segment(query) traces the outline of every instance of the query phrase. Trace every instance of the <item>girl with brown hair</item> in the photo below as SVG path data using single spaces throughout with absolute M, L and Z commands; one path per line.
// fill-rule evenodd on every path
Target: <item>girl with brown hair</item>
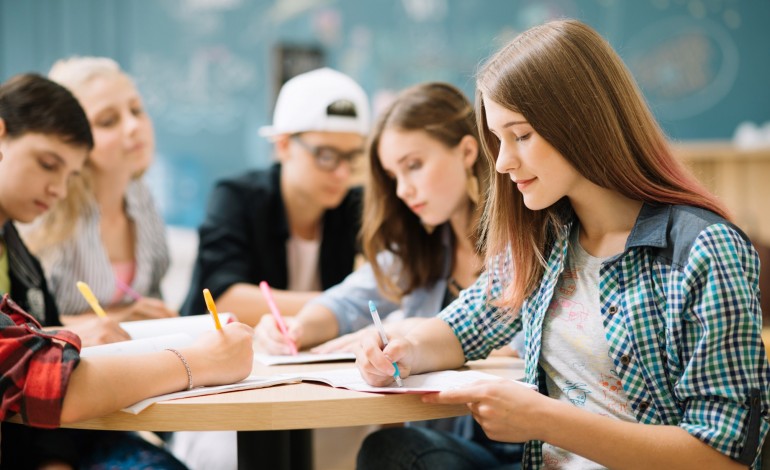
M 524 464 L 526 468 L 740 468 L 760 466 L 760 449 L 768 430 L 770 368 L 761 339 L 757 254 L 745 234 L 729 221 L 721 204 L 689 175 L 672 155 L 665 138 L 623 62 L 601 36 L 582 22 L 568 20 L 549 22 L 520 34 L 484 64 L 477 78 L 477 114 L 485 157 L 496 172 L 485 213 L 487 271 L 436 319 L 428 320 L 383 349 L 375 336 L 365 338 L 358 364 L 364 377 L 374 385 L 392 383 L 395 360 L 402 375 L 460 367 L 466 360 L 482 358 L 523 330 L 525 335 L 526 381 L 539 387 L 540 394 L 509 381 L 481 382 L 470 387 L 424 396 L 428 403 L 465 404 L 490 438 L 510 442 L 526 441 Z M 419 462 L 427 468 L 485 468 L 507 464 L 464 441 L 430 431 L 394 428 L 371 435 L 359 453 L 359 468 L 399 468 Z
M 479 154 L 478 138 L 472 106 L 460 90 L 446 83 L 431 82 L 417 85 L 402 91 L 379 118 L 368 143 L 369 177 L 365 190 L 362 235 L 363 251 L 370 262 L 361 267 L 339 284 L 312 301 L 294 318 L 286 317 L 291 336 L 299 348 L 315 347 L 316 353 L 355 349 L 364 335 L 373 328 L 367 302 L 374 301 L 380 313 L 386 317 L 385 327 L 391 337 L 405 334 L 409 329 L 435 315 L 456 298 L 460 290 L 473 282 L 483 265 L 477 251 L 480 198 L 487 187 L 488 171 Z M 471 420 L 464 419 L 430 420 L 420 425 L 475 439 L 481 437 L 491 449 L 509 456 L 520 455 L 522 446 L 489 442 Z M 257 328 L 257 344 L 274 354 L 289 354 L 288 346 L 271 316 L 265 316 Z M 503 344 L 502 349 L 510 355 L 512 348 Z
M 480 190 L 487 188 L 487 166 L 478 158 L 479 146 L 472 106 L 462 92 L 446 83 L 424 83 L 402 91 L 380 117 L 368 142 L 369 177 L 365 191 L 362 230 L 363 250 L 367 260 L 372 260 L 304 307 L 294 319 L 288 319 L 290 334 L 299 348 L 309 348 L 330 341 L 314 350 L 322 352 L 351 349 L 357 344 L 363 329 L 372 323 L 367 303 L 374 300 L 381 315 L 409 319 L 401 322 L 386 322 L 390 335 L 404 332 L 422 317 L 433 316 L 456 297 L 462 287 L 470 285 L 478 275 L 482 264 L 477 252 Z M 258 343 L 272 353 L 288 353 L 288 346 L 271 317 L 266 315 L 257 329 Z

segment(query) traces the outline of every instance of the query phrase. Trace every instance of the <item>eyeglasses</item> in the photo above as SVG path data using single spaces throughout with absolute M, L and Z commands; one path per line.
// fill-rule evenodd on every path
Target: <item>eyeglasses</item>
M 361 148 L 352 150 L 347 152 L 342 151 L 334 147 L 322 145 L 314 146 L 301 139 L 299 134 L 294 134 L 290 138 L 299 144 L 305 150 L 311 154 L 314 158 L 318 168 L 325 171 L 335 171 L 343 161 L 347 162 L 355 171 L 357 164 L 364 152 Z

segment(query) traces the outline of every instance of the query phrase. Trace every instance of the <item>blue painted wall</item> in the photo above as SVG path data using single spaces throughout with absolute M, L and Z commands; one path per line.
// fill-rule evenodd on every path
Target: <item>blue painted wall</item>
M 274 93 L 273 47 L 279 43 L 318 45 L 323 49 L 327 64 L 354 76 L 373 97 L 375 109 L 395 90 L 424 80 L 449 80 L 471 95 L 476 65 L 517 32 L 551 18 L 569 16 L 588 22 L 608 38 L 631 68 L 667 133 L 675 139 L 730 138 L 740 121 L 770 122 L 770 0 L 296 0 L 257 1 L 241 0 L 0 0 L 0 80 L 25 70 L 45 73 L 56 59 L 74 54 L 112 56 L 134 75 L 155 122 L 159 156 L 149 176 L 168 223 L 195 226 L 200 222 L 208 193 L 215 180 L 251 167 L 268 165 L 271 147 L 257 136 L 257 127 L 269 123 Z

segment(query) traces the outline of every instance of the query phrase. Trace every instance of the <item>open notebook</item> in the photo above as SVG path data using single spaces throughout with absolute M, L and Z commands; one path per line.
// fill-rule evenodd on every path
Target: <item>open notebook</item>
M 276 385 L 303 382 L 318 382 L 338 388 L 343 388 L 363 392 L 386 393 L 425 393 L 443 391 L 468 385 L 479 380 L 496 380 L 498 376 L 478 371 L 470 370 L 458 371 L 454 370 L 434 372 L 409 376 L 403 380 L 404 386 L 399 388 L 396 384 L 386 387 L 374 387 L 365 382 L 356 368 L 350 368 L 301 373 L 302 374 L 280 374 L 272 376 L 250 376 L 240 382 L 234 384 L 210 387 L 201 387 L 186 391 L 177 392 L 146 399 L 122 410 L 129 413 L 137 414 L 152 404 L 160 401 L 222 393 L 232 391 L 262 388 Z M 516 382 L 531 388 L 531 386 L 522 382 Z
M 271 355 L 259 353 L 255 353 L 254 358 L 257 361 L 267 366 L 280 365 L 305 364 L 323 362 L 352 361 L 356 359 L 355 354 L 351 352 L 347 352 L 325 353 L 321 354 L 306 352 L 300 352 L 296 355 Z
M 191 345 L 199 335 L 206 331 L 210 331 L 215 328 L 213 318 L 209 315 L 197 315 L 191 316 L 128 322 L 121 322 L 120 326 L 131 336 L 133 340 L 83 348 L 81 352 L 81 357 L 90 357 L 107 355 L 138 354 L 162 351 L 168 348 L 181 348 Z M 296 355 L 277 355 L 255 354 L 255 360 L 265 365 L 277 365 L 300 364 L 323 362 L 350 361 L 355 360 L 355 354 L 347 352 L 320 354 L 303 352 Z M 224 324 L 236 321 L 235 316 L 229 313 L 220 313 L 220 321 Z
M 132 340 L 82 348 L 81 357 L 90 357 L 104 355 L 137 354 L 161 351 L 167 348 L 180 348 L 192 344 L 199 335 L 215 328 L 213 318 L 209 315 L 194 315 L 196 316 L 179 317 L 127 322 L 121 322 L 120 326 L 131 336 Z M 224 324 L 235 321 L 235 316 L 229 313 L 219 313 L 220 321 Z

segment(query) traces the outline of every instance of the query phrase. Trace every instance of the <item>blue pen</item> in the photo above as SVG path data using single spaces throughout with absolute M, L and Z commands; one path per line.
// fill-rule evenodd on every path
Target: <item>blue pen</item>
M 374 302 L 370 300 L 369 303 L 369 308 L 376 328 L 378 332 L 383 343 L 383 348 L 388 345 L 388 339 L 387 337 Z M 395 369 L 394 378 L 399 387 L 403 387 L 403 382 L 396 362 L 392 362 Z

